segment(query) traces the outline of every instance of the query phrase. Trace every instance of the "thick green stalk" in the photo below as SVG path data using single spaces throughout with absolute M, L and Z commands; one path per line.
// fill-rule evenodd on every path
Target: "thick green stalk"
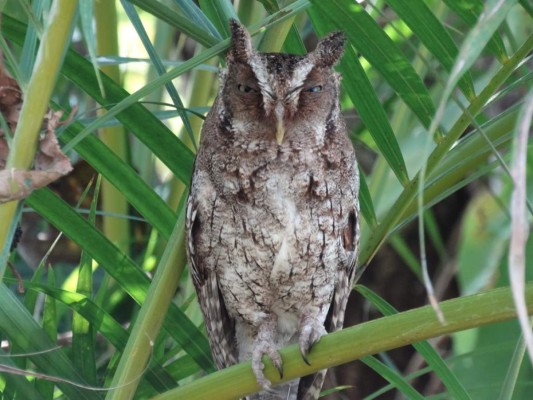
M 72 23 L 76 14 L 77 0 L 55 0 L 51 6 L 48 21 L 36 58 L 34 67 L 24 99 L 18 123 L 11 146 L 6 168 L 29 169 L 33 162 L 36 151 L 44 114 L 47 110 L 50 97 L 54 87 L 65 53 L 70 41 Z M 14 217 L 18 202 L 13 201 L 0 205 L 0 246 L 8 249 L 10 245 L 7 240 L 10 224 Z M 0 268 L 0 279 L 3 275 L 3 269 Z
M 139 382 L 145 371 L 153 349 L 153 345 L 159 332 L 169 306 L 174 296 L 186 260 L 184 242 L 184 213 L 182 213 L 173 231 L 156 271 L 155 275 L 148 291 L 146 299 L 142 306 L 121 358 L 111 385 L 111 389 L 106 396 L 106 400 L 124 400 L 133 398 Z
M 128 204 L 122 193 L 105 178 L 102 182 L 102 209 L 104 213 L 103 222 L 103 230 L 105 235 L 124 252 L 128 254 L 129 242 L 129 220 L 104 214 L 108 213 L 116 215 L 128 215 Z M 96 36 L 97 54 L 103 56 L 119 56 L 118 31 L 116 5 L 114 0 L 94 2 L 94 8 L 96 27 Z M 107 145 L 119 158 L 126 161 L 128 152 L 126 135 L 123 126 L 102 127 L 99 131 L 99 135 L 103 143 Z M 102 71 L 115 81 L 119 83 L 121 79 L 118 65 L 101 66 Z M 106 112 L 102 110 L 100 115 Z
M 440 324 L 431 305 L 381 318 L 324 336 L 313 348 L 309 356 L 309 366 L 303 361 L 297 345 L 290 346 L 280 351 L 283 361 L 284 373 L 283 380 L 270 362 L 266 362 L 265 375 L 275 384 L 283 382 L 321 370 L 346 363 L 370 355 L 415 343 L 433 337 L 515 318 L 516 313 L 510 288 L 506 287 L 492 290 L 470 296 L 450 300 L 439 303 L 448 323 Z M 153 398 L 152 400 L 193 399 L 211 399 L 226 400 L 240 398 L 259 390 L 249 361 L 220 371 L 185 386 L 171 390 Z M 526 285 L 526 299 L 529 313 L 533 313 L 533 283 Z
M 470 124 L 470 120 L 469 115 L 476 116 L 491 97 L 533 48 L 533 36 L 531 36 L 511 58 L 499 70 L 479 95 L 473 100 L 468 108 L 459 118 L 450 130 L 447 135 L 443 137 L 429 157 L 427 161 L 426 175 L 428 178 L 445 156 L 449 150 Z M 401 218 L 405 211 L 416 198 L 419 185 L 420 174 L 417 174 L 405 188 L 400 195 L 394 204 L 375 230 L 371 231 L 367 237 L 363 238 L 362 250 L 359 258 L 361 265 L 367 265 L 378 249 Z

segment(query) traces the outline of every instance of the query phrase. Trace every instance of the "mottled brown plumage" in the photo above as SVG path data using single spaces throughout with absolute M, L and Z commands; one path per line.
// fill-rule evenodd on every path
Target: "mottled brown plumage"
M 339 33 L 331 34 L 319 42 L 315 51 L 303 56 L 257 52 L 252 47 L 249 33 L 237 22 L 231 21 L 232 45 L 227 55 L 227 68 L 221 72 L 219 93 L 204 125 L 191 186 L 187 212 L 188 251 L 192 277 L 197 291 L 215 361 L 219 369 L 250 358 L 258 381 L 265 390 L 253 399 L 317 399 L 326 371 L 272 388 L 263 374 L 262 355 L 269 356 L 281 372 L 282 362 L 277 349 L 297 342 L 305 359 L 311 347 L 323 334 L 342 328 L 347 299 L 351 288 L 358 247 L 358 169 L 352 145 L 347 137 L 339 106 L 339 75 L 331 69 L 343 54 L 344 36 Z

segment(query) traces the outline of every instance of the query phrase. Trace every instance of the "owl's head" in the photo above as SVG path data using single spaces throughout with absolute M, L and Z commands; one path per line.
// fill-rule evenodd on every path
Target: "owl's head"
M 262 53 L 253 49 L 250 34 L 236 21 L 231 19 L 231 46 L 226 56 L 227 68 L 221 73 L 221 94 L 225 110 L 231 118 L 233 129 L 245 135 L 253 135 L 257 139 L 277 141 L 280 146 L 287 140 L 304 140 L 306 136 L 314 142 L 322 141 L 323 137 L 310 138 L 314 135 L 323 135 L 329 120 L 338 118 L 339 108 L 338 100 L 339 82 L 339 75 L 333 71 L 333 67 L 339 60 L 343 54 L 345 38 L 340 32 L 330 34 L 319 42 L 315 50 L 303 56 L 279 53 Z

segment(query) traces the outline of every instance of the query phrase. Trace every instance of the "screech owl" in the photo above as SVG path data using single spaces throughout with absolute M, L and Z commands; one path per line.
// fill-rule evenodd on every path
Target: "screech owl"
M 254 399 L 317 399 L 326 370 L 273 388 L 263 373 L 262 356 L 268 355 L 282 376 L 282 361 L 277 349 L 297 342 L 305 361 L 311 346 L 325 334 L 342 328 L 347 299 L 352 285 L 359 241 L 358 168 L 352 145 L 347 136 L 339 105 L 339 75 L 332 70 L 344 51 L 343 33 L 333 33 L 321 40 L 314 51 L 304 56 L 258 52 L 253 49 L 249 33 L 238 22 L 231 20 L 231 46 L 226 56 L 227 67 L 221 71 L 219 93 L 205 121 L 192 179 L 187 209 L 187 248 L 191 273 L 205 320 L 209 340 L 217 367 L 222 368 L 250 358 L 258 382 L 265 390 Z

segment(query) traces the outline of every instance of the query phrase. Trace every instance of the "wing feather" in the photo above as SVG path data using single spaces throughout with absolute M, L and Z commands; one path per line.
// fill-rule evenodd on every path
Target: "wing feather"
M 219 289 L 215 266 L 205 266 L 205 258 L 199 254 L 198 243 L 205 222 L 193 195 L 188 198 L 186 223 L 187 237 L 187 245 L 190 273 L 198 295 L 198 299 L 204 318 L 207 333 L 215 363 L 218 369 L 224 368 L 237 363 L 237 354 L 234 341 L 235 335 L 234 321 L 229 315 L 226 309 L 223 298 Z

